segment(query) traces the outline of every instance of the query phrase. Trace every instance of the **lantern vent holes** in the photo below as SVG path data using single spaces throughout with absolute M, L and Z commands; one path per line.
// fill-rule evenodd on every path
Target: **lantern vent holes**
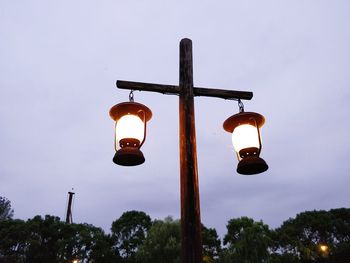
M 259 149 L 255 147 L 248 147 L 250 148 L 246 148 L 239 151 L 239 155 L 242 159 L 247 157 L 254 156 L 258 156 L 259 154 Z
M 128 147 L 136 148 L 140 148 L 140 141 L 136 139 L 132 138 L 124 138 L 119 141 L 119 144 L 121 148 Z
M 132 138 L 125 138 L 120 140 L 120 149 L 116 151 L 115 155 L 113 159 L 113 162 L 119 165 L 126 166 L 132 166 L 139 165 L 143 163 L 144 163 L 145 159 L 142 153 L 139 148 L 140 148 L 140 141 L 136 139 Z

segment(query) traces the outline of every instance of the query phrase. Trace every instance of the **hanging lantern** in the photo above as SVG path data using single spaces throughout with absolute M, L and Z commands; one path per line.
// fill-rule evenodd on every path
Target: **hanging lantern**
M 268 166 L 264 160 L 260 157 L 260 153 L 262 148 L 260 132 L 260 128 L 264 125 L 265 119 L 262 115 L 254 112 L 244 112 L 243 103 L 239 101 L 240 112 L 226 119 L 223 125 L 224 129 L 232 134 L 232 142 L 238 158 L 239 162 L 237 168 L 237 172 L 241 174 L 249 175 L 261 173 L 267 170 Z
M 128 166 L 135 166 L 144 163 L 145 159 L 140 149 L 146 138 L 146 123 L 152 118 L 152 113 L 149 108 L 142 104 L 134 102 L 132 90 L 129 96 L 130 101 L 117 104 L 111 108 L 109 113 L 112 119 L 116 122 L 115 127 L 115 150 L 116 152 L 113 159 L 113 162 L 119 165 Z

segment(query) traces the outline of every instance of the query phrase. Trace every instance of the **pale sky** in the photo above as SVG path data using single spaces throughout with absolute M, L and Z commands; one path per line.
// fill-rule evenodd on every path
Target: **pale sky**
M 135 167 L 116 166 L 112 161 L 114 153 L 113 142 L 114 124 L 108 113 L 112 105 L 128 100 L 128 91 L 116 89 L 115 84 L 116 79 L 167 84 L 179 84 L 179 43 L 182 38 L 189 38 L 193 40 L 194 86 L 253 91 L 253 100 L 244 103 L 246 111 L 255 111 L 265 115 L 266 123 L 261 130 L 263 146 L 262 156 L 271 168 L 265 173 L 249 177 L 236 174 L 237 161 L 229 134 L 223 130 L 222 123 L 227 117 L 238 112 L 237 102 L 211 98 L 195 98 L 201 213 L 202 222 L 209 227 L 215 227 L 222 237 L 226 232 L 226 224 L 229 219 L 244 216 L 263 221 L 273 228 L 277 227 L 285 220 L 305 210 L 349 207 L 350 136 L 349 107 L 350 91 L 350 4 L 347 0 L 247 1 L 94 1 L 0 0 L 0 195 L 9 198 L 15 211 L 15 218 L 27 219 L 37 215 L 54 214 L 64 219 L 68 192 L 73 187 L 76 194 L 73 213 L 74 223 L 87 222 L 109 231 L 112 221 L 128 210 L 143 210 L 153 218 L 180 217 L 178 117 L 178 97 L 144 92 L 135 92 L 135 101 L 145 104 L 152 110 L 153 116 L 148 126 L 147 140 L 142 148 L 146 161 L 143 165 Z

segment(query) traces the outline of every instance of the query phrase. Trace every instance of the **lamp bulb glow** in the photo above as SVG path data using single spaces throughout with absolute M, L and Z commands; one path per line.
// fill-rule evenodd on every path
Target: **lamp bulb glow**
M 137 116 L 132 114 L 128 114 L 123 116 L 117 121 L 116 126 L 116 141 L 118 142 L 122 139 L 129 138 L 133 138 L 139 140 L 140 144 L 143 140 L 144 136 L 144 124 L 142 120 Z
M 248 124 L 244 124 L 236 127 L 232 133 L 232 141 L 234 148 L 238 154 L 240 150 L 251 147 L 259 148 L 259 135 L 256 127 L 252 125 Z

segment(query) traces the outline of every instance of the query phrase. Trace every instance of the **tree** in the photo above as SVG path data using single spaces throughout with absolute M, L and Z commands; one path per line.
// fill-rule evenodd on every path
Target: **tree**
M 205 227 L 202 223 L 202 230 L 203 260 L 204 263 L 210 263 L 218 261 L 219 255 L 221 251 L 221 241 L 218 236 L 216 230 L 213 228 L 209 228 Z
M 57 217 L 47 215 L 44 219 L 40 216 L 36 216 L 32 219 L 30 219 L 25 222 L 21 220 L 4 220 L 0 221 L 0 263 L 17 263 L 29 262 L 41 263 L 72 262 L 75 258 L 83 262 L 97 262 L 102 263 L 119 262 L 112 250 L 112 244 L 109 236 L 105 235 L 102 229 L 86 224 L 67 224 L 63 222 Z
M 56 256 L 59 251 L 59 244 L 58 242 L 61 236 L 60 232 L 61 224 L 60 220 L 58 217 L 46 215 L 44 219 L 40 216 L 36 216 L 32 219 L 28 220 L 25 225 L 26 229 L 26 245 L 25 255 L 26 261 L 31 262 L 56 262 Z
M 151 219 L 146 213 L 139 211 L 128 211 L 123 213 L 121 217 L 112 223 L 112 237 L 114 244 L 115 251 L 127 262 L 134 262 L 134 255 L 137 251 L 138 247 L 142 245 L 146 237 L 147 232 L 151 226 Z
M 112 263 L 110 262 L 116 263 L 121 262 L 121 259 L 116 256 L 112 248 L 113 244 L 113 243 L 110 236 L 108 235 L 103 234 L 103 232 L 99 232 L 95 237 L 97 237 L 95 242 L 94 247 L 90 254 L 91 262 L 104 263 Z
M 11 203 L 7 198 L 3 197 L 0 196 L 0 220 L 12 219 L 11 218 L 13 217 L 13 213 L 14 213 L 13 209 L 11 209 Z
M 26 244 L 28 233 L 25 226 L 25 222 L 21 220 L 0 220 L 0 263 L 11 263 L 24 262 L 25 256 L 25 252 L 27 247 Z
M 149 231 L 145 241 L 136 254 L 137 263 L 161 263 L 165 262 L 170 263 L 176 263 L 181 261 L 181 228 L 179 220 L 174 220 L 170 217 L 168 217 L 163 220 L 155 220 L 152 225 Z M 221 242 L 214 228 L 207 228 L 202 224 L 203 259 L 203 263 L 211 263 L 217 261 L 221 247 Z
M 161 263 L 165 262 L 170 263 L 179 263 L 181 259 L 181 247 L 180 228 L 180 224 L 179 220 L 174 220 L 170 217 L 168 217 L 163 220 L 165 221 L 159 220 L 154 221 L 152 226 L 149 231 L 146 239 L 143 245 L 141 246 L 136 255 L 136 262 L 141 263 Z
M 290 218 L 284 222 L 280 228 L 276 229 L 276 235 L 275 254 L 279 254 L 282 256 L 288 255 L 299 262 L 350 262 L 350 209 L 342 208 L 338 209 L 333 209 L 327 212 L 323 210 L 317 211 L 308 211 L 298 214 L 295 219 Z M 325 249 L 321 249 L 323 245 Z
M 68 224 L 62 223 L 61 229 L 59 231 L 62 235 L 62 239 L 58 240 L 60 244 L 58 253 L 57 257 L 60 262 L 70 262 L 74 259 L 79 259 L 79 262 L 97 262 L 101 263 L 108 262 L 119 262 L 112 249 L 112 244 L 110 236 L 106 235 L 102 229 L 89 224 Z
M 256 263 L 266 262 L 269 258 L 269 250 L 268 250 L 272 243 L 269 227 L 261 222 L 255 222 L 254 220 L 247 217 L 240 217 L 242 218 L 228 220 L 227 229 L 228 231 L 224 238 L 224 245 L 228 245 L 221 255 L 222 257 L 222 262 L 247 262 L 251 263 L 258 262 Z

